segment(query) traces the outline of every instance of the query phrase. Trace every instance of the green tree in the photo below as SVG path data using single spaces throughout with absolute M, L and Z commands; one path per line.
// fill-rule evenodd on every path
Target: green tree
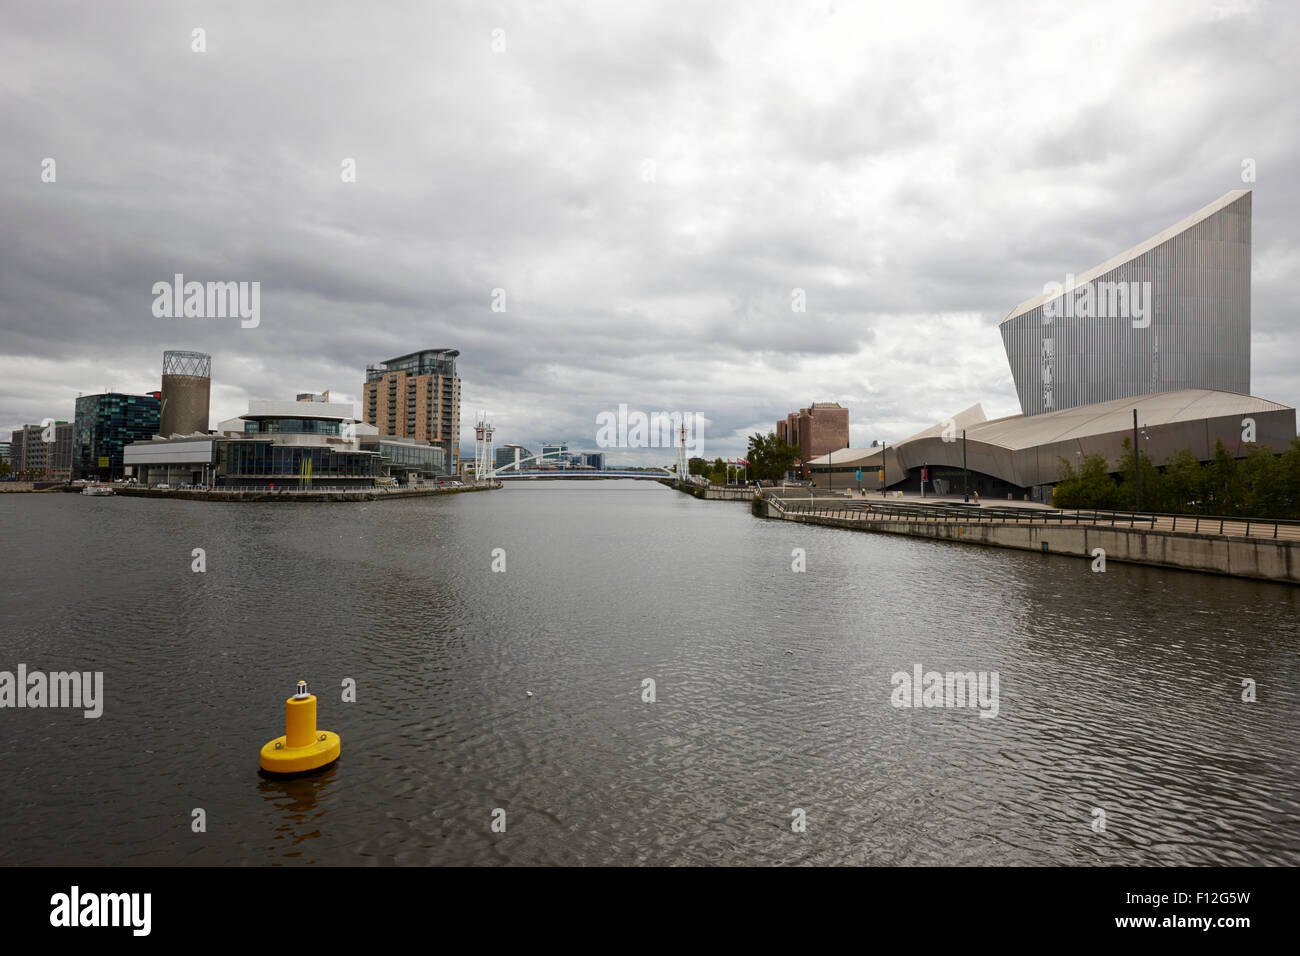
M 1163 477 L 1155 465 L 1144 451 L 1139 451 L 1138 457 L 1141 483 L 1140 492 L 1141 511 L 1153 512 L 1162 512 L 1166 510 L 1165 493 Z M 1121 481 L 1118 492 L 1117 510 L 1132 510 L 1135 506 L 1136 495 L 1135 490 L 1133 444 L 1131 438 L 1125 437 L 1122 444 L 1124 452 L 1118 467 L 1118 473 Z
M 1200 461 L 1189 449 L 1185 448 L 1171 456 L 1166 462 L 1163 481 L 1164 499 L 1162 509 L 1171 513 L 1189 513 L 1199 508 L 1204 493 L 1205 471 Z
M 1099 454 L 1084 457 L 1080 475 L 1082 503 L 1081 507 L 1093 509 L 1115 510 L 1122 507 L 1119 487 L 1111 475 L 1106 458 Z
M 1060 466 L 1057 482 L 1053 489 L 1052 503 L 1056 508 L 1073 509 L 1078 508 L 1081 497 L 1081 488 L 1080 479 L 1069 460 L 1064 457 L 1059 457 Z
M 1141 502 L 1143 510 L 1171 513 L 1195 513 L 1260 518 L 1300 518 L 1300 437 L 1281 455 L 1264 446 L 1254 445 L 1244 459 L 1236 459 L 1221 442 L 1217 442 L 1213 459 L 1204 465 L 1188 447 L 1168 457 L 1163 468 L 1156 468 L 1143 452 L 1139 457 L 1142 487 Z M 1078 475 L 1068 460 L 1061 459 L 1061 476 L 1053 494 L 1053 504 L 1065 508 L 1111 508 L 1119 511 L 1134 507 L 1133 459 L 1131 442 L 1126 438 L 1117 476 L 1106 475 L 1106 462 L 1097 455 L 1085 460 Z
M 1061 477 L 1053 492 L 1053 505 L 1061 508 L 1115 510 L 1119 507 L 1119 487 L 1111 476 L 1105 456 L 1093 455 L 1083 459 L 1078 474 L 1067 459 L 1061 458 Z
M 1280 517 L 1300 518 L 1300 437 L 1292 440 L 1290 448 L 1278 458 L 1278 469 L 1277 476 Z
M 712 484 L 726 484 L 727 470 L 725 463 L 721 457 L 717 457 L 708 475 L 709 482 Z
M 754 479 L 766 481 L 779 481 L 790 472 L 800 451 L 791 446 L 777 436 L 775 432 L 770 432 L 766 435 L 756 433 L 750 436 L 746 458 L 750 463 L 747 474 Z
M 1242 497 L 1236 461 L 1219 439 L 1216 443 L 1214 458 L 1205 469 L 1204 480 L 1204 503 L 1202 509 L 1202 513 L 1225 515 L 1236 515 Z
M 1256 444 L 1251 449 L 1246 458 L 1237 462 L 1241 498 L 1238 514 L 1250 517 L 1275 517 L 1281 515 L 1285 508 L 1285 496 L 1282 488 L 1280 459 L 1269 448 Z

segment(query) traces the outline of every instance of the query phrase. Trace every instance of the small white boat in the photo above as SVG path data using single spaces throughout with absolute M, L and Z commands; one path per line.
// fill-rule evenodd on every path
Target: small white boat
M 111 496 L 115 494 L 114 490 L 111 486 L 103 485 L 85 485 L 80 492 L 82 495 L 95 496 Z

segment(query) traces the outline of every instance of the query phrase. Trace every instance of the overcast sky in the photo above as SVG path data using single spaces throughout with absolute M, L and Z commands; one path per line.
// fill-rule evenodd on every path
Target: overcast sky
M 1300 214 L 1300 13 L 1293 4 L 1176 1 L 1164 4 L 696 2 L 680 3 L 14 3 L 0 5 L 0 431 L 49 417 L 71 420 L 77 393 L 157 390 L 164 348 L 212 353 L 212 423 L 242 413 L 248 401 L 330 389 L 335 399 L 359 400 L 366 364 L 422 348 L 459 348 L 464 449 L 471 453 L 475 410 L 490 410 L 499 442 L 559 439 L 594 448 L 597 413 L 618 408 L 702 412 L 708 456 L 742 453 L 746 435 L 815 400 L 848 405 L 853 445 L 899 439 L 980 401 L 990 418 L 1019 411 L 997 325 L 1012 308 L 1067 272 L 1083 272 L 1236 188 L 1253 188 L 1252 393 L 1300 406 L 1295 292 Z M 152 285 L 178 273 L 188 280 L 261 282 L 260 325 L 242 329 L 237 319 L 155 318 Z M 672 460 L 668 451 L 631 453 L 622 460 Z M 804 289 L 807 312 L 792 312 L 792 290 Z M 1254 160 L 1257 182 L 1242 183 L 1245 159 Z M 44 159 L 55 160 L 55 182 L 41 180 Z M 505 312 L 493 311 L 493 289 L 505 289 Z M 344 160 L 355 160 L 356 182 L 343 182 Z

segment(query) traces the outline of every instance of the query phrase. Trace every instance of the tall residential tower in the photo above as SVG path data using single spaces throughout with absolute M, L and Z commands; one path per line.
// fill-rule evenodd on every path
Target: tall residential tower
M 452 475 L 459 472 L 459 417 L 460 381 L 456 373 L 455 361 L 460 352 L 454 349 L 428 349 L 390 359 L 382 363 L 367 366 L 363 397 L 363 415 L 366 422 L 376 427 L 381 435 L 412 438 L 428 442 L 443 449 L 446 466 Z

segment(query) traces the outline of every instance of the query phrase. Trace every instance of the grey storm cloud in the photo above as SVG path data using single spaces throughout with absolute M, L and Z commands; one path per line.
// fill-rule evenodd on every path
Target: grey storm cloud
M 815 400 L 849 405 L 854 444 L 897 439 L 980 401 L 992 416 L 1017 410 L 996 324 L 1048 281 L 1092 267 L 1242 184 L 1242 162 L 1254 160 L 1253 392 L 1300 405 L 1299 340 L 1286 291 L 1300 266 L 1296 47 L 1300 15 L 1287 5 L 1243 2 L 1067 5 L 1033 3 L 881 5 L 822 3 L 276 3 L 53 3 L 8 5 L 0 44 L 0 430 L 71 414 L 76 393 L 157 388 L 164 348 L 201 349 L 214 355 L 213 421 L 239 414 L 247 401 L 327 388 L 349 401 L 359 397 L 366 364 L 423 347 L 459 348 L 466 440 L 477 408 L 491 411 L 499 442 L 562 439 L 591 448 L 598 414 L 618 407 L 703 413 L 708 454 L 738 455 L 746 435 Z M 179 272 L 194 281 L 260 281 L 263 321 L 252 330 L 234 320 L 154 318 L 151 287 Z M 626 460 L 668 460 L 672 453 L 634 452 Z M 41 181 L 44 159 L 56 161 L 56 182 Z M 491 310 L 494 289 L 505 289 L 506 312 Z M 193 51 L 193 30 L 205 30 L 206 52 Z

